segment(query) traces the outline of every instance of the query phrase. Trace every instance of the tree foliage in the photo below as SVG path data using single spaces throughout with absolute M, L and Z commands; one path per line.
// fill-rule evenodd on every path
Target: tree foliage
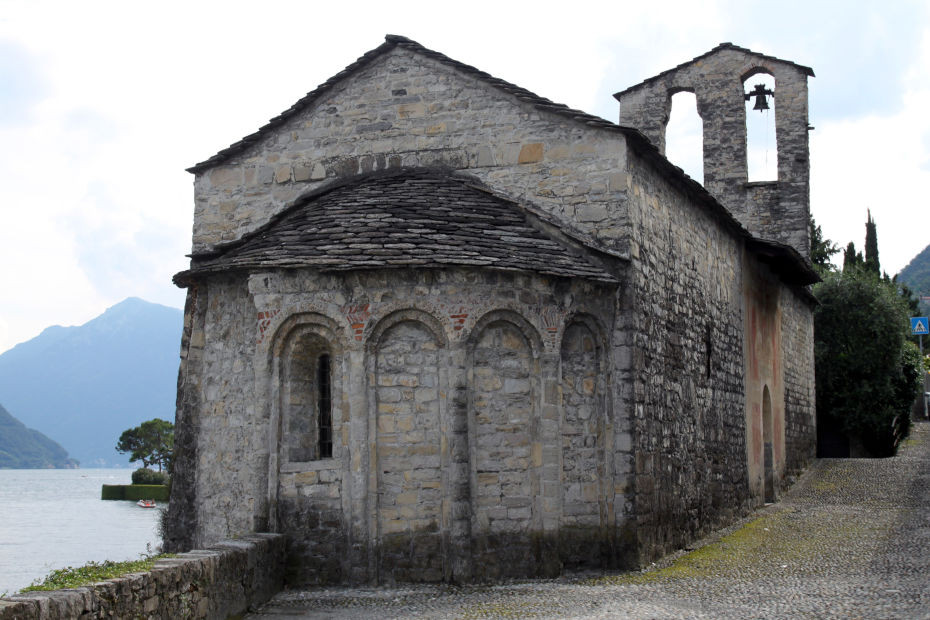
M 809 217 L 809 232 L 811 248 L 810 257 L 815 270 L 822 276 L 836 269 L 831 262 L 833 255 L 838 253 L 841 250 L 829 239 L 824 239 L 821 227 L 817 225 L 813 217 Z
M 910 407 L 922 388 L 923 362 L 915 345 L 909 341 L 909 318 L 914 311 L 916 302 L 909 288 L 882 274 L 878 257 L 876 225 L 869 212 L 866 227 L 866 257 L 857 251 L 851 241 L 845 250 L 842 272 L 829 274 L 813 290 L 820 304 L 815 313 L 815 354 L 818 425 L 840 430 L 845 436 L 858 439 L 866 450 L 877 456 L 893 454 L 899 439 L 908 433 L 910 425 Z
M 129 453 L 131 462 L 140 461 L 146 469 L 155 464 L 159 471 L 166 470 L 170 472 L 172 455 L 174 444 L 173 424 L 158 418 L 142 422 L 140 426 L 128 429 L 122 433 L 116 446 L 117 451 L 124 454 Z
M 815 348 L 817 404 L 818 416 L 850 437 L 857 437 L 868 451 L 876 456 L 893 454 L 898 437 L 907 431 L 907 418 L 911 404 L 920 390 L 919 354 L 907 339 L 909 308 L 896 286 L 862 269 L 847 269 L 843 273 L 831 274 L 813 290 L 820 304 L 815 313 Z
M 881 272 L 878 252 L 877 235 L 877 228 L 875 223 L 871 216 L 870 211 L 868 211 L 867 216 L 865 246 L 864 268 L 875 276 L 879 276 Z
M 849 242 L 847 246 L 843 251 L 843 262 L 842 271 L 845 273 L 850 273 L 854 271 L 860 271 L 864 269 L 864 259 L 861 252 L 857 252 L 853 242 Z

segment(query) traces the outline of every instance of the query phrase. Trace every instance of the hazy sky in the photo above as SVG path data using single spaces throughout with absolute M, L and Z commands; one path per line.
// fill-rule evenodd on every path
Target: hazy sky
M 828 237 L 844 245 L 851 239 L 862 246 L 867 207 L 877 222 L 882 267 L 893 275 L 930 242 L 925 190 L 930 186 L 930 13 L 925 2 L 712 1 L 652 2 L 366 2 L 172 2 L 0 0 L 0 291 L 0 353 L 51 325 L 81 324 L 129 295 L 181 308 L 185 294 L 170 283 L 171 275 L 187 267 L 193 207 L 192 176 L 183 170 L 251 132 L 391 34 L 403 34 L 428 47 L 550 98 L 616 122 L 619 109 L 611 94 L 702 53 L 725 41 L 815 68 L 811 81 L 812 212 Z

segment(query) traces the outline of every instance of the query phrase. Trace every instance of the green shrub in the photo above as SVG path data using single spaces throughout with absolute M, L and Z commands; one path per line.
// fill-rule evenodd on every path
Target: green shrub
M 132 484 L 137 485 L 167 485 L 169 482 L 169 477 L 166 472 L 154 471 L 147 468 L 139 468 L 132 473 Z
M 813 289 L 819 305 L 815 311 L 816 402 L 818 424 L 837 428 L 848 437 L 858 439 L 872 456 L 889 456 L 895 453 L 898 442 L 907 434 L 910 405 L 917 393 L 919 378 L 919 355 L 905 338 L 908 324 L 908 308 L 893 285 L 861 271 L 849 270 L 843 274 L 829 274 Z

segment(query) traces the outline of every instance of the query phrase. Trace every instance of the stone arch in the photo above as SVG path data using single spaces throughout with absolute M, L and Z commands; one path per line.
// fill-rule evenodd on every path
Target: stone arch
M 384 333 L 399 322 L 408 321 L 413 321 L 421 323 L 435 339 L 437 346 L 444 348 L 448 345 L 448 340 L 440 322 L 431 314 L 421 310 L 408 308 L 393 311 L 376 322 L 372 327 L 366 340 L 369 352 L 374 351 L 383 337 Z
M 668 90 L 668 102 L 663 125 L 663 152 L 667 158 L 685 171 L 690 176 L 703 184 L 704 154 L 704 123 L 701 111 L 701 102 L 693 87 L 677 87 Z
M 747 180 L 751 182 L 775 182 L 778 177 L 778 148 L 776 132 L 777 128 L 777 103 L 774 96 L 769 95 L 764 98 L 769 109 L 760 113 L 753 110 L 758 98 L 752 96 L 745 102 L 746 148 L 745 156 L 746 160 Z M 745 94 L 753 93 L 757 84 L 762 86 L 764 91 L 772 92 L 776 91 L 776 81 L 774 73 L 766 68 L 756 66 L 743 73 L 740 83 Z M 769 161 L 768 156 L 769 149 L 773 150 L 774 156 Z
M 516 312 L 506 309 L 496 309 L 483 314 L 476 322 L 474 327 L 467 338 L 467 345 L 469 352 L 473 351 L 482 331 L 491 323 L 503 321 L 511 324 L 522 334 L 530 346 L 534 358 L 540 355 L 544 347 L 543 341 L 537 329 L 524 317 Z
M 606 381 L 603 357 L 603 332 L 594 318 L 587 315 L 576 315 L 566 323 L 560 348 L 561 419 L 560 424 L 561 469 L 561 510 L 559 528 L 560 557 L 565 567 L 576 567 L 597 564 L 609 554 L 606 538 L 607 534 L 609 453 Z
M 319 389 L 320 358 L 328 355 L 330 371 L 330 415 L 338 419 L 335 403 L 339 402 L 342 384 L 340 371 L 343 351 L 334 320 L 317 313 L 302 313 L 289 316 L 275 332 L 269 352 L 269 363 L 272 367 L 272 391 L 274 405 L 271 412 L 272 448 L 282 462 L 303 462 L 319 459 L 319 426 L 310 423 L 312 409 L 319 410 L 322 395 Z
M 269 524 L 271 530 L 287 535 L 288 579 L 296 583 L 338 582 L 342 579 L 347 537 L 343 530 L 342 483 L 342 463 L 346 461 L 346 448 L 340 440 L 342 427 L 346 422 L 342 406 L 344 377 L 344 346 L 334 321 L 318 313 L 297 313 L 282 321 L 269 347 L 271 409 L 269 423 L 270 435 L 269 484 Z M 323 446 L 321 420 L 323 406 L 329 406 L 329 451 Z M 323 375 L 328 369 L 328 395 L 324 393 Z
M 541 517 L 538 503 L 540 487 L 541 447 L 539 441 L 539 353 L 542 343 L 537 332 L 523 317 L 508 311 L 493 311 L 480 318 L 468 339 L 468 421 L 471 475 L 471 532 L 475 573 L 478 578 L 497 578 L 503 575 L 534 574 L 540 564 L 539 534 L 541 529 Z
M 372 331 L 368 342 L 371 410 L 369 417 L 369 437 L 373 440 L 371 454 L 371 523 L 377 543 L 373 550 L 379 581 L 390 583 L 401 581 L 440 581 L 445 575 L 446 548 L 443 535 L 448 518 L 443 508 L 446 485 L 444 466 L 443 438 L 446 434 L 445 407 L 440 395 L 444 381 L 446 340 L 438 322 L 429 314 L 416 310 L 398 310 L 379 321 Z

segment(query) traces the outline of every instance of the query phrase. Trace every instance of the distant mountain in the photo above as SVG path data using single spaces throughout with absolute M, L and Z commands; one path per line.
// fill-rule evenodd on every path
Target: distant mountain
M 919 297 L 930 297 L 930 244 L 909 262 L 907 266 L 898 273 L 897 280 L 905 284 Z M 920 306 L 922 315 L 925 316 L 930 312 L 930 302 L 922 301 Z
M 79 464 L 73 459 L 69 458 L 68 454 L 62 446 L 38 431 L 28 428 L 0 405 L 0 469 L 29 469 L 74 468 Z
M 38 336 L 0 355 L 0 402 L 13 411 L 26 426 L 37 429 L 57 441 L 84 467 L 125 466 L 129 456 L 116 453 L 115 446 L 122 431 L 156 417 L 173 421 L 183 314 L 181 310 L 147 302 L 137 298 L 128 298 L 85 324 L 77 327 L 50 326 Z

